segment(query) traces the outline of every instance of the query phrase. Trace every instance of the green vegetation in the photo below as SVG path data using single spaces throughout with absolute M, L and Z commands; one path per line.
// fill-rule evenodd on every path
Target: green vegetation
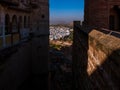
M 67 36 L 60 40 L 67 41 L 73 41 L 73 31 L 71 31 L 69 36 Z
M 61 40 L 56 40 L 61 42 L 61 44 L 56 42 L 52 42 L 51 40 L 50 44 L 50 48 L 55 48 L 53 49 L 62 50 L 60 49 L 66 46 L 62 43 L 67 42 L 72 43 L 73 39 L 73 30 L 72 32 L 71 30 L 70 35 L 60 39 Z
M 51 44 L 50 43 L 50 48 L 53 48 L 59 50 L 63 47 L 61 45 Z

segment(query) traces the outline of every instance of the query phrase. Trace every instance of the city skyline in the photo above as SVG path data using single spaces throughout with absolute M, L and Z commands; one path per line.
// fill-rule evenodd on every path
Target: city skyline
M 84 0 L 68 0 L 70 1 L 66 0 L 50 0 L 50 24 L 59 24 L 63 23 L 64 24 L 69 23 L 75 20 L 83 20 L 84 12 Z

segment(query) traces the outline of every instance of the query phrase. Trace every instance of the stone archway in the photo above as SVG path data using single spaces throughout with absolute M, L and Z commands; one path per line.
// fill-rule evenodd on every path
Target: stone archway
M 23 25 L 23 21 L 22 16 L 19 16 L 18 24 L 18 28 L 21 29 Z
M 115 5 L 114 4 L 113 8 L 110 9 L 109 23 L 109 29 L 111 30 L 115 30 L 119 31 L 120 29 L 120 10 L 119 6 Z
M 12 18 L 12 33 L 18 32 L 18 28 L 17 17 L 15 14 Z
M 24 28 L 27 28 L 27 18 L 28 17 L 24 16 Z
M 10 34 L 11 33 L 10 28 L 10 18 L 9 14 L 6 14 L 5 17 L 5 34 Z

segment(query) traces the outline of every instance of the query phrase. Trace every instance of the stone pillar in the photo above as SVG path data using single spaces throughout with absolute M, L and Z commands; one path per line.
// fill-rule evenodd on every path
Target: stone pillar
M 73 41 L 73 52 L 72 50 L 73 54 L 73 58 L 72 56 L 73 63 L 72 67 L 73 75 L 73 90 L 88 90 L 90 88 L 89 83 L 87 71 L 88 59 L 88 48 L 89 50 L 88 45 L 88 35 L 85 30 L 82 30 L 82 27 L 80 25 L 80 21 L 76 21 L 74 22 L 74 26 Z
M 49 43 L 47 42 L 49 42 L 48 37 L 48 35 L 44 35 L 42 36 L 35 36 L 32 40 L 32 76 L 33 82 L 32 80 L 33 85 L 32 83 L 34 89 L 39 90 L 37 89 L 44 90 L 48 90 L 48 47 Z
M 77 56 L 78 56 L 77 52 L 78 54 L 78 47 L 77 46 L 78 42 L 77 44 L 78 40 L 78 36 L 77 36 L 79 29 L 80 31 L 79 25 L 80 27 L 80 21 L 74 21 L 74 27 L 73 31 L 74 29 L 73 36 L 73 44 L 72 48 L 73 46 L 72 53 L 73 51 L 72 58 L 72 62 L 73 60 L 72 65 L 73 79 L 73 86 L 72 90 L 78 90 L 79 88 L 78 81 L 79 83 L 78 77 L 79 76 L 77 76 L 79 72 L 78 68 L 78 64 L 77 66 L 79 59 Z
M 5 39 L 5 16 L 4 9 L 2 5 L 0 5 L 0 27 L 2 31 L 2 36 L 1 34 L 2 40 L 3 42 L 1 43 L 3 43 L 2 48 L 6 46 Z

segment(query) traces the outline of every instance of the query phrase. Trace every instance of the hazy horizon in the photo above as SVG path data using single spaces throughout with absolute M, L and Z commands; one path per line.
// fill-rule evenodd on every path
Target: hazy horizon
M 50 0 L 50 24 L 67 24 L 72 22 L 76 20 L 78 21 L 79 20 L 83 21 L 81 20 L 83 20 L 84 12 L 84 0 L 68 0 L 70 1 L 66 0 Z

